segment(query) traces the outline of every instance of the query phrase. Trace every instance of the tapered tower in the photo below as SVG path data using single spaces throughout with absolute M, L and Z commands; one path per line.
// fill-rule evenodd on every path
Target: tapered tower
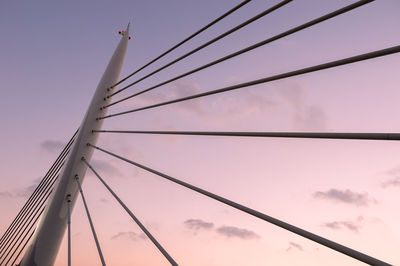
M 112 92 L 108 89 L 118 81 L 123 64 L 127 49 L 129 37 L 129 25 L 128 25 L 110 61 L 98 85 L 76 136 L 74 144 L 45 210 L 39 222 L 36 230 L 30 242 L 27 250 L 20 264 L 22 266 L 50 266 L 54 264 L 61 243 L 67 226 L 68 218 L 68 199 L 72 210 L 79 192 L 75 178 L 77 175 L 82 183 L 88 166 L 81 160 L 84 156 L 87 162 L 91 160 L 93 149 L 87 146 L 87 143 L 96 143 L 98 138 L 98 133 L 93 133 L 92 130 L 98 130 L 102 128 L 103 120 L 97 120 L 96 117 L 101 117 L 106 115 L 108 109 L 100 108 L 109 103 L 112 99 L 106 97 Z

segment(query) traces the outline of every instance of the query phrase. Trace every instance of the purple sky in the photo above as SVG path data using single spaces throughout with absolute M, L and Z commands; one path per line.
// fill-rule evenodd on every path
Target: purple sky
M 0 146 L 0 235 L 4 232 L 26 200 L 32 187 L 47 170 L 80 123 L 96 86 L 120 38 L 117 32 L 131 20 L 132 32 L 122 77 L 127 75 L 240 2 L 230 0 L 176 1 L 45 1 L 0 1 L 0 76 L 2 91 Z M 100 146 L 178 178 L 393 264 L 400 264 L 400 215 L 398 211 L 400 184 L 400 145 L 396 142 L 276 139 L 131 135 L 101 135 Z M 240 90 L 106 120 L 103 128 L 133 130 L 316 131 L 341 132 L 400 132 L 398 113 L 400 54 L 376 59 L 247 88 Z M 150 174 L 96 151 L 93 165 L 176 260 L 183 265 L 362 265 L 352 259 Z M 399 45 L 400 2 L 395 0 L 377 1 L 318 25 L 110 108 L 112 113 L 272 75 L 350 56 Z M 292 3 L 116 96 L 115 100 L 158 83 L 356 1 L 305 0 Z M 107 263 L 111 265 L 169 265 L 164 258 L 91 173 L 83 185 Z M 279 2 L 255 0 L 131 79 L 131 82 Z M 73 213 L 73 265 L 95 265 L 100 264 L 80 199 Z M 65 240 L 55 265 L 67 265 Z

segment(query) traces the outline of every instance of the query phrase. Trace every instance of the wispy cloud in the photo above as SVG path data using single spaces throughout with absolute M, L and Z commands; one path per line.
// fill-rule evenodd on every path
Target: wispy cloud
M 400 176 L 396 176 L 398 177 L 395 177 L 386 181 L 381 184 L 383 188 L 394 187 L 399 187 L 400 185 Z
M 207 111 L 210 116 L 217 115 L 219 124 L 220 123 L 221 117 L 232 118 L 232 114 L 234 114 L 234 118 L 242 118 L 252 116 L 256 114 L 263 113 L 268 109 L 277 105 L 276 102 L 268 98 L 264 95 L 260 94 L 250 91 L 238 91 L 233 94 L 229 94 L 221 96 L 216 96 L 208 100 Z
M 393 176 L 397 176 L 400 175 L 400 166 L 396 166 L 398 167 L 394 167 L 386 171 L 385 174 Z
M 115 176 L 116 175 L 120 176 L 121 174 L 121 172 L 109 162 L 104 160 L 93 159 L 91 162 L 91 164 L 93 167 L 97 172 L 111 175 Z
M 328 120 L 327 116 L 324 110 L 321 106 L 315 105 L 311 105 L 306 103 L 304 90 L 296 83 L 290 83 L 286 82 L 284 86 L 277 88 L 278 95 L 288 103 L 293 109 L 293 121 L 295 126 L 304 130 L 323 130 L 327 128 L 327 124 Z
M 398 167 L 394 167 L 385 172 L 386 175 L 391 176 L 391 178 L 381 183 L 381 187 L 384 188 L 395 187 L 399 187 L 400 185 L 400 166 L 396 166 Z
M 322 226 L 335 230 L 339 230 L 346 229 L 351 231 L 355 233 L 358 233 L 362 226 L 365 219 L 361 216 L 360 216 L 354 221 L 335 221 L 329 222 L 322 224 Z
M 125 231 L 123 232 L 119 232 L 111 237 L 111 240 L 120 239 L 118 238 L 124 239 L 128 239 L 132 241 L 136 241 L 146 239 L 147 237 L 146 235 L 142 233 L 138 234 L 134 232 L 130 231 Z
M 202 98 L 183 102 L 173 105 L 173 111 L 182 111 L 186 114 L 191 114 L 204 119 L 213 120 L 217 115 L 218 119 L 218 122 L 221 123 L 221 116 L 226 116 L 227 118 L 231 118 L 234 112 L 235 117 L 252 115 L 263 111 L 267 108 L 276 104 L 276 103 L 262 95 L 257 94 L 249 91 L 244 92 L 237 92 L 234 94 L 227 94 L 220 96 L 216 95 L 207 99 Z M 135 102 L 139 105 L 136 107 L 148 105 L 184 97 L 206 91 L 201 88 L 197 83 L 189 79 L 182 79 L 171 84 L 164 90 L 155 91 L 151 93 L 141 95 Z
M 253 231 L 247 229 L 241 228 L 235 226 L 231 226 L 223 225 L 212 230 L 212 232 L 222 235 L 229 238 L 237 238 L 245 240 L 257 239 L 261 237 Z M 199 232 L 204 232 L 208 231 L 208 232 L 216 226 L 213 222 L 208 222 L 201 219 L 188 219 L 183 222 L 184 226 L 189 229 L 193 231 L 195 235 Z
M 17 196 L 24 197 L 29 197 L 37 187 L 41 181 L 42 181 L 43 177 L 39 177 L 32 181 L 31 185 L 28 186 L 23 189 L 19 190 L 16 192 Z
M 309 106 L 305 106 L 304 105 L 302 109 L 296 111 L 294 115 L 294 120 L 298 127 L 306 129 L 317 129 L 322 130 L 327 128 L 327 117 L 324 110 L 319 106 L 315 105 L 311 105 Z
M 77 232 L 73 234 L 72 235 L 73 238 L 78 237 L 79 237 L 83 234 L 81 232 Z
M 336 230 L 344 228 L 346 228 L 351 231 L 356 232 L 360 231 L 359 230 L 359 226 L 353 223 L 354 222 L 346 221 L 335 221 L 333 222 L 328 222 L 323 224 L 323 226 Z
M 185 221 L 184 224 L 186 228 L 197 231 L 198 230 L 204 229 L 207 230 L 212 229 L 214 226 L 215 225 L 211 222 L 207 222 L 200 219 L 189 219 Z
M 300 251 L 304 251 L 303 247 L 299 244 L 291 241 L 290 240 L 288 248 L 286 250 L 287 252 L 292 250 L 294 249 Z
M 99 201 L 103 203 L 108 203 L 108 200 L 105 198 L 100 198 Z
M 253 239 L 257 239 L 261 237 L 253 231 L 242 228 L 240 228 L 233 226 L 222 226 L 218 228 L 217 227 L 216 232 L 229 238 L 238 238 L 246 240 Z
M 63 148 L 65 145 L 66 144 L 62 142 L 57 140 L 46 140 L 40 144 L 40 147 L 44 150 L 50 152 L 60 152 Z
M 42 179 L 42 177 L 41 177 L 32 181 L 32 183 L 28 186 L 23 188 L 17 189 L 16 189 L 13 191 L 1 191 L 0 193 L 0 197 L 17 197 L 28 198 L 33 192 L 41 181 Z
M 332 188 L 326 191 L 318 191 L 313 194 L 314 198 L 331 200 L 332 201 L 345 203 L 354 205 L 359 206 L 366 206 L 370 204 L 371 203 L 376 203 L 376 200 L 372 198 L 367 194 L 369 193 L 362 193 L 354 192 L 348 189 L 344 190 L 341 190 Z
M 8 191 L 1 191 L 0 193 L 0 197 L 14 197 L 14 194 Z
M 200 86 L 191 80 L 189 79 L 181 79 L 183 80 L 178 80 L 178 81 L 171 84 L 171 88 L 168 94 L 171 99 L 180 98 L 191 95 L 196 94 L 201 92 L 201 90 Z M 178 104 L 179 108 L 181 108 L 185 110 L 201 116 L 204 115 L 205 111 L 202 101 L 197 100 L 193 100 L 191 101 L 186 101 Z
M 152 92 L 144 94 L 137 98 L 136 103 L 140 106 L 144 106 L 166 101 L 191 95 L 199 93 L 201 89 L 198 84 L 193 81 L 189 79 L 182 79 L 168 85 L 168 87 L 163 90 L 156 90 Z M 196 115 L 203 115 L 205 109 L 202 104 L 202 100 L 194 100 L 190 101 L 187 101 L 174 105 L 175 110 L 184 110 L 185 112 L 189 112 Z

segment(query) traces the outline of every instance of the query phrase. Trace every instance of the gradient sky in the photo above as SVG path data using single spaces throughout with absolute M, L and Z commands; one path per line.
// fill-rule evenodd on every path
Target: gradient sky
M 64 145 L 78 127 L 99 80 L 120 38 L 117 31 L 131 21 L 133 38 L 130 42 L 122 77 L 127 75 L 240 2 L 231 0 L 177 1 L 24 1 L 0 1 L 0 76 L 2 91 L 0 145 L 0 235 L 4 232 L 26 200 L 33 187 L 49 168 Z M 179 136 L 115 135 L 101 135 L 98 145 L 163 172 L 393 264 L 400 264 L 399 194 L 400 190 L 400 144 L 394 141 L 304 140 Z M 236 91 L 105 120 L 104 128 L 133 130 L 316 131 L 339 132 L 400 132 L 400 120 L 398 114 L 400 54 L 376 59 L 251 87 Z M 363 265 L 355 260 L 174 184 L 96 151 L 93 165 L 172 256 L 182 265 Z M 276 74 L 400 44 L 400 1 L 384 0 L 375 2 L 283 39 L 110 108 L 112 113 Z M 160 82 L 353 2 L 345 0 L 296 0 L 286 6 L 118 95 L 117 99 Z M 168 265 L 168 263 L 94 176 L 90 174 L 83 185 L 106 260 L 109 265 Z M 279 1 L 255 0 L 131 79 L 133 81 L 273 5 Z M 73 214 L 73 265 L 101 265 L 81 201 L 79 198 Z M 64 240 L 55 265 L 67 265 L 66 244 Z

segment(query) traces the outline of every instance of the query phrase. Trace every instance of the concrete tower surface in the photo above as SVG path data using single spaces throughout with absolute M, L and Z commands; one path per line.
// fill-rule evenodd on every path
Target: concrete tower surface
M 87 146 L 87 143 L 96 144 L 98 137 L 98 133 L 93 133 L 92 130 L 98 130 L 102 128 L 103 120 L 96 120 L 96 118 L 106 115 L 107 109 L 99 110 L 103 106 L 110 103 L 111 98 L 105 98 L 113 92 L 108 92 L 107 89 L 118 81 L 125 57 L 127 49 L 129 36 L 129 25 L 128 25 L 97 87 L 87 111 L 82 122 L 69 156 L 62 171 L 44 212 L 38 223 L 36 230 L 20 263 L 21 266 L 53 266 L 67 226 L 67 200 L 68 194 L 71 201 L 72 209 L 76 201 L 77 196 L 79 192 L 75 177 L 77 175 L 82 183 L 87 169 L 86 164 L 81 160 L 83 156 L 89 163 L 93 153 L 93 148 Z

